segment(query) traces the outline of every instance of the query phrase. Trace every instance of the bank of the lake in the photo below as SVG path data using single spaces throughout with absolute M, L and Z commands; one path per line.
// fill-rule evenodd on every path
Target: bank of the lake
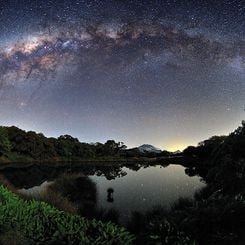
M 171 165 L 143 165 L 136 163 L 125 166 L 113 165 L 103 166 L 87 164 L 70 167 L 68 164 L 61 167 L 49 167 L 42 165 L 34 165 L 23 168 L 5 168 L 1 170 L 1 174 L 10 181 L 18 192 L 26 197 L 48 202 L 60 209 L 67 210 L 70 204 L 75 204 L 74 207 L 81 207 L 76 211 L 83 217 L 90 218 L 95 218 L 104 222 L 112 221 L 117 224 L 126 227 L 134 234 L 135 223 L 134 218 L 136 213 L 142 217 L 156 206 L 160 206 L 170 209 L 179 198 L 193 198 L 195 192 L 204 186 L 199 177 L 190 177 L 185 174 L 185 167 L 175 164 Z M 185 240 L 188 245 L 192 245 L 192 240 L 185 235 L 179 232 L 172 223 L 166 220 L 164 225 L 166 239 L 174 235 L 176 241 L 181 241 Z M 154 242 L 156 230 L 154 230 L 144 238 L 144 242 Z M 136 243 L 142 244 L 140 236 Z M 41 188 L 36 188 L 39 184 Z
M 145 157 L 129 159 L 123 158 L 119 158 L 111 159 L 113 158 L 92 159 L 68 160 L 56 160 L 58 159 L 50 160 L 51 159 L 43 160 L 35 160 L 31 159 L 23 161 L 16 161 L 4 160 L 0 158 L 0 170 L 7 168 L 27 168 L 36 165 L 36 166 L 57 167 L 77 167 L 86 165 L 97 166 L 123 166 L 127 165 L 131 166 L 136 165 L 163 165 L 176 164 L 188 167 L 196 166 L 196 165 L 203 160 L 195 157 L 188 157 L 179 155 L 181 156 L 162 157 L 146 158 Z
M 45 203 L 32 200 L 24 200 L 12 192 L 2 185 L 0 185 L 0 195 L 1 199 L 0 204 L 0 225 L 1 229 L 0 236 L 0 240 L 1 244 L 81 244 L 131 244 L 134 239 L 125 229 L 116 226 L 110 223 L 104 223 L 94 220 L 89 221 L 77 215 L 68 214 L 53 207 Z M 12 233 L 12 237 L 8 236 Z

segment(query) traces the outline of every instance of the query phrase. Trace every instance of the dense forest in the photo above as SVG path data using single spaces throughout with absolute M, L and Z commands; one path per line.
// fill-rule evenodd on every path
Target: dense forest
M 42 133 L 38 133 L 31 131 L 27 132 L 14 126 L 9 127 L 0 127 L 0 160 L 4 161 L 77 161 L 87 159 L 103 159 L 107 160 L 110 159 L 146 157 L 165 156 L 169 156 L 171 153 L 167 151 L 162 151 L 162 153 L 141 153 L 138 148 L 127 149 L 127 146 L 122 142 L 117 142 L 114 140 L 109 140 L 104 143 L 81 143 L 78 139 L 68 135 L 62 135 L 57 138 L 47 138 Z
M 99 157 L 104 157 L 109 156 L 114 157 L 119 156 L 122 150 L 126 149 L 126 146 L 121 142 L 116 142 L 113 140 L 108 140 L 105 144 L 99 143 L 90 144 L 86 143 L 81 143 L 78 139 L 73 137 L 69 135 L 63 135 L 57 138 L 48 138 L 40 133 L 36 133 L 32 131 L 26 132 L 25 131 L 13 126 L 9 127 L 0 127 L 0 155 L 2 159 L 17 160 L 63 160 L 72 160 L 85 159 Z
M 212 137 L 208 140 L 202 142 L 196 147 L 189 147 L 183 151 L 184 156 L 189 156 L 196 157 L 201 160 L 191 168 L 190 166 L 190 173 L 197 173 L 202 176 L 207 183 L 212 185 L 213 189 L 228 193 L 235 194 L 240 191 L 244 189 L 245 185 L 245 121 L 243 121 L 241 126 L 239 127 L 233 132 L 228 136 L 216 136 Z
M 200 143 L 196 146 L 187 147 L 179 156 L 186 158 L 192 158 L 197 160 L 186 164 L 186 173 L 191 176 L 200 175 L 207 186 L 196 193 L 194 199 L 180 199 L 168 210 L 162 207 L 158 207 L 148 211 L 147 213 L 134 213 L 132 219 L 126 227 L 129 232 L 134 235 L 136 244 L 145 244 L 192 245 L 196 244 L 203 245 L 241 245 L 245 243 L 244 229 L 245 225 L 245 121 L 243 121 L 241 126 L 227 136 L 214 136 Z M 108 141 L 104 144 L 99 143 L 93 144 L 80 143 L 77 139 L 67 135 L 61 136 L 57 139 L 44 137 L 42 134 L 37 134 L 33 132 L 26 132 L 15 127 L 1 127 L 0 132 L 0 150 L 2 158 L 10 158 L 17 155 L 39 160 L 44 159 L 74 159 L 95 157 L 123 157 L 127 156 L 126 146 L 122 143 L 116 143 L 114 140 Z M 141 156 L 137 149 L 133 149 L 130 156 Z M 62 187 L 65 191 L 67 187 Z M 100 215 L 96 218 L 101 219 Z

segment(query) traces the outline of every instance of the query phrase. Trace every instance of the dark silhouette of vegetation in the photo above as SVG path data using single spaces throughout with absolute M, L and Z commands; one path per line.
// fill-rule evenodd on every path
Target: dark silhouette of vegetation
M 38 133 L 31 131 L 26 132 L 14 126 L 9 127 L 0 127 L 0 161 L 5 162 L 25 162 L 40 161 L 38 162 L 47 161 L 66 161 L 93 160 L 99 160 L 97 159 L 106 160 L 127 159 L 129 158 L 134 159 L 145 158 L 166 157 L 173 156 L 173 154 L 167 151 L 162 151 L 161 153 L 147 152 L 140 152 L 138 148 L 128 149 L 126 145 L 122 142 L 117 142 L 113 140 L 109 140 L 104 143 L 87 143 L 81 142 L 76 138 L 69 135 L 62 135 L 57 138 L 47 138 L 42 133 Z
M 128 230 L 132 233 L 136 235 L 136 244 L 157 244 L 180 245 L 184 244 L 189 245 L 240 245 L 245 244 L 245 237 L 244 233 L 245 221 L 245 121 L 243 121 L 241 126 L 228 136 L 214 136 L 200 143 L 196 147 L 192 146 L 185 149 L 182 156 L 195 159 L 197 160 L 186 164 L 186 173 L 191 176 L 198 175 L 207 183 L 206 187 L 196 193 L 194 199 L 179 199 L 169 210 L 159 207 L 144 213 L 135 212 L 127 226 Z M 59 139 L 47 139 L 53 142 L 54 156 L 57 157 L 61 155 L 73 159 L 75 155 L 72 155 L 79 150 L 80 144 L 85 144 L 88 149 L 93 149 L 94 156 L 114 156 L 138 158 L 142 156 L 138 149 L 125 150 L 124 144 L 110 141 L 105 144 L 88 144 L 82 143 L 70 136 L 63 136 Z M 17 144 L 18 138 L 14 138 L 10 132 L 4 128 L 1 132 L 1 137 L 0 141 L 2 145 L 1 156 L 5 157 L 12 152 L 17 152 L 17 149 L 22 149 L 21 155 L 30 154 L 23 149 L 30 149 L 26 146 L 32 147 L 27 143 L 25 147 Z M 80 183 L 70 179 L 65 185 L 62 180 L 55 190 L 59 192 L 73 204 L 81 199 L 75 197 L 79 191 L 78 186 L 84 185 L 83 190 L 86 190 L 86 185 L 92 187 L 94 186 L 84 182 L 86 177 L 80 177 L 85 179 Z M 90 218 L 95 217 L 101 220 L 111 221 L 118 223 L 120 214 L 115 210 L 94 210 Z M 99 175 L 105 175 L 109 179 L 114 177 L 124 175 L 120 167 L 115 170 L 109 168 L 107 173 L 100 170 L 93 170 Z M 96 199 L 91 198 L 80 192 L 81 198 L 87 199 L 96 202 Z M 142 165 L 136 164 L 129 167 L 136 171 L 140 169 Z M 29 132 L 24 134 L 29 134 L 36 137 L 45 137 L 43 136 Z M 162 157 L 167 157 L 172 155 L 162 151 Z M 108 189 L 108 195 L 111 199 L 113 191 Z M 57 147 L 63 149 L 63 153 L 57 153 Z M 73 197 L 69 196 L 70 191 L 76 192 Z M 73 150 L 75 145 L 79 146 L 75 151 Z M 70 190 L 69 193 L 65 191 L 66 187 Z M 75 182 L 77 186 L 72 186 Z M 85 156 L 84 152 L 80 154 Z M 26 142 L 30 142 L 25 138 Z M 62 145 L 57 146 L 58 143 Z
M 2 127 L 0 127 L 0 156 L 7 154 L 11 151 L 12 147 L 11 143 L 8 136 L 8 132 L 7 132 L 6 128 Z
M 83 217 L 92 218 L 94 214 L 97 200 L 97 191 L 96 184 L 90 179 L 86 176 L 79 174 L 65 174 L 56 179 L 47 189 L 47 192 L 51 191 L 52 192 L 61 194 L 61 196 L 65 198 L 77 208 L 77 213 L 83 216 Z
M 195 194 L 195 199 L 187 199 L 181 198 L 173 205 L 170 210 L 166 210 L 162 207 L 156 208 L 145 213 L 134 212 L 132 218 L 127 227 L 129 231 L 136 235 L 136 244 L 176 244 L 180 245 L 184 244 L 215 245 L 241 245 L 245 243 L 244 226 L 245 228 L 245 121 L 242 125 L 228 136 L 215 136 L 202 142 L 196 147 L 188 147 L 183 153 L 185 156 L 197 158 L 199 160 L 190 164 L 186 170 L 186 173 L 192 175 L 200 175 L 207 184 L 207 186 Z
M 188 155 L 197 156 L 200 161 L 189 169 L 186 173 L 190 172 L 193 174 L 198 174 L 211 186 L 213 191 L 217 191 L 218 190 L 225 194 L 229 194 L 234 195 L 240 193 L 244 189 L 245 185 L 245 121 L 243 121 L 241 126 L 233 132 L 228 136 L 215 136 L 207 140 L 202 142 L 196 147 L 189 147 L 185 149 L 183 153 Z
M 48 138 L 40 133 L 36 133 L 32 131 L 27 132 L 16 127 L 12 126 L 13 127 L 0 127 L 0 156 L 4 156 L 2 160 L 6 159 L 10 161 L 19 160 L 36 160 L 40 161 L 45 160 L 73 160 L 90 159 L 104 157 L 120 157 L 121 153 L 126 149 L 126 147 L 123 142 L 116 142 L 113 140 L 108 140 L 105 144 L 99 143 L 91 144 L 78 142 L 79 140 L 69 135 L 63 135 L 57 138 Z
M 131 220 L 128 225 L 128 229 L 134 234 L 136 235 L 136 239 L 135 244 L 150 244 L 155 245 L 153 244 L 174 245 L 194 245 L 195 241 L 182 231 L 179 228 L 169 217 L 170 213 L 163 208 L 157 207 L 149 211 L 144 214 L 137 212 L 133 212 Z
M 226 136 L 214 136 L 206 140 L 205 140 L 199 143 L 197 147 L 191 146 L 187 147 L 183 152 L 184 155 L 188 156 L 192 156 L 201 158 L 208 159 L 212 156 L 219 147 L 225 140 L 228 137 Z
M 207 245 L 232 244 L 236 245 L 245 243 L 244 229 L 245 225 L 245 121 L 243 121 L 241 126 L 228 136 L 216 136 L 202 142 L 196 147 L 188 147 L 183 154 L 190 154 L 196 157 L 200 160 L 198 164 L 195 164 L 189 167 L 188 173 L 200 175 L 207 184 L 207 186 L 196 194 L 193 201 L 188 200 L 180 202 L 174 206 L 168 215 L 174 224 L 177 225 L 178 229 L 183 231 L 200 244 Z

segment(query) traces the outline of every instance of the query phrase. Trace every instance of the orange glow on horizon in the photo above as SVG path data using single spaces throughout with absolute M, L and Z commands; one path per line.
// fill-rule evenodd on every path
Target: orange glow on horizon
M 186 141 L 187 140 L 179 139 L 175 139 L 177 138 L 170 140 L 164 144 L 161 148 L 164 150 L 171 151 L 169 152 L 174 152 L 179 150 L 182 151 L 187 147 L 190 145 L 191 145 L 191 143 Z

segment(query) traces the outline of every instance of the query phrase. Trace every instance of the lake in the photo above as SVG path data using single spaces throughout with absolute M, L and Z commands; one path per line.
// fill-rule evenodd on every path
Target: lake
M 133 167 L 95 167 L 89 166 L 79 167 L 71 170 L 66 168 L 56 169 L 48 169 L 36 166 L 26 169 L 20 169 L 16 170 L 7 169 L 3 174 L 23 193 L 31 195 L 36 195 L 48 186 L 55 182 L 58 177 L 64 173 L 77 173 L 88 176 L 95 184 L 96 188 L 96 204 L 97 208 L 102 208 L 107 210 L 114 209 L 118 211 L 120 215 L 120 222 L 124 223 L 128 221 L 133 211 L 145 212 L 156 206 L 161 206 L 168 208 L 177 200 L 181 197 L 192 198 L 196 192 L 206 185 L 198 176 L 188 176 L 185 172 L 185 167 L 178 165 L 169 165 L 165 167 L 159 165 L 155 166 L 147 166 L 143 167 L 137 165 Z
M 108 180 L 104 177 L 96 176 L 89 176 L 96 183 L 98 190 L 98 202 L 101 207 L 106 208 L 113 208 L 120 211 L 122 221 L 126 221 L 130 216 L 132 211 L 138 211 L 143 212 L 148 210 L 155 206 L 162 206 L 169 208 L 179 197 L 187 197 L 192 198 L 196 191 L 205 186 L 205 184 L 196 176 L 190 177 L 185 174 L 185 168 L 179 165 L 170 165 L 166 167 L 158 166 L 151 166 L 146 168 L 142 168 L 137 171 L 131 170 L 125 167 L 121 170 L 126 171 L 127 175 L 112 180 Z M 109 188 L 113 188 L 113 202 L 108 201 L 107 195 L 107 191 Z

